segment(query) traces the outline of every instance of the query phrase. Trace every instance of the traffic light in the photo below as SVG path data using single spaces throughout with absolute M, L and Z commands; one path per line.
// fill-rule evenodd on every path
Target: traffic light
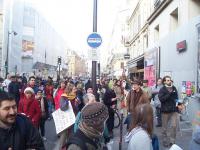
M 58 57 L 58 64 L 61 65 L 61 57 Z

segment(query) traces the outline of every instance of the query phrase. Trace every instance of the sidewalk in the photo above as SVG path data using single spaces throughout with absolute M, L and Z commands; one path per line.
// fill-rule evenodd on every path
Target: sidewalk
M 180 127 L 181 131 L 177 131 L 177 138 L 176 144 L 182 148 L 184 150 L 188 150 L 189 144 L 192 137 L 192 131 L 191 124 L 189 124 L 185 122 L 180 122 Z M 113 138 L 109 144 L 108 143 L 109 150 L 119 150 L 120 133 L 119 128 L 118 129 L 114 129 L 114 140 Z M 159 144 L 160 150 L 169 150 L 169 148 L 164 148 L 162 145 L 162 133 L 161 135 L 162 128 L 160 128 L 154 127 L 154 133 L 158 136 L 159 142 Z M 124 136 L 123 136 L 122 150 L 126 150 L 128 146 L 128 143 L 125 143 L 124 140 Z M 123 135 L 124 135 L 127 133 L 125 125 L 123 127 Z

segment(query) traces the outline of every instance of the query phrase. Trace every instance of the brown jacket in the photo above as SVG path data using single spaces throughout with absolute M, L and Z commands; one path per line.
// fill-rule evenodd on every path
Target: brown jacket
M 128 101 L 126 102 L 127 110 L 128 112 L 133 113 L 135 111 L 135 107 L 140 104 L 142 104 L 149 103 L 149 99 L 148 94 L 141 89 L 140 90 L 139 92 L 136 92 L 131 89 L 131 90 L 128 94 L 126 100 Z

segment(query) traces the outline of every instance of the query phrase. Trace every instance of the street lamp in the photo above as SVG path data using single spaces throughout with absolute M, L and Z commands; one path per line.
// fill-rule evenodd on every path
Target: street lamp
M 6 58 L 5 65 L 6 73 L 5 78 L 7 78 L 8 73 L 8 69 L 9 55 L 9 48 L 10 36 L 12 33 L 15 37 L 17 34 L 17 32 L 13 31 L 9 32 L 8 30 L 8 34 L 7 45 Z

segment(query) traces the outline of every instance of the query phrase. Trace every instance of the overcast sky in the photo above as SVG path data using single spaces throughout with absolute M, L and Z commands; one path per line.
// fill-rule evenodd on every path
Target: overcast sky
M 80 54 L 87 56 L 88 50 L 90 49 L 87 44 L 87 36 L 92 33 L 93 17 L 93 0 L 31 0 L 36 2 L 36 6 L 43 15 L 52 25 L 65 39 L 70 49 L 74 50 Z M 122 0 L 98 0 L 98 33 L 102 35 L 103 43 L 99 50 L 101 51 L 101 55 L 104 57 L 107 50 L 111 35 L 113 27 L 113 25 L 115 22 Z

